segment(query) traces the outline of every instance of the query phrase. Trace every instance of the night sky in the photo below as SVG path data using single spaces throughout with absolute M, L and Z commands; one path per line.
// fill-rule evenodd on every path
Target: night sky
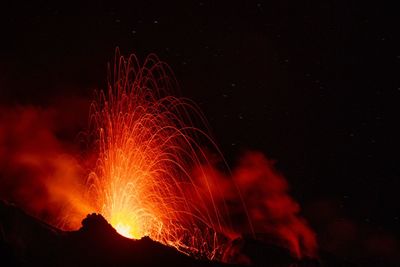
M 400 224 L 399 178 L 400 174 L 399 139 L 400 133 L 398 125 L 400 85 L 397 81 L 400 54 L 391 49 L 399 42 L 395 19 L 389 8 L 377 3 L 360 5 L 323 0 L 319 1 L 269 1 L 182 1 L 178 4 L 170 1 L 130 1 L 110 4 L 100 1 L 76 5 L 40 1 L 2 5 L 0 19 L 0 103 L 7 106 L 24 105 L 48 106 L 57 98 L 80 97 L 90 99 L 93 89 L 106 87 L 107 62 L 113 60 L 115 48 L 119 46 L 122 54 L 136 53 L 142 61 L 148 53 L 154 53 L 171 66 L 181 87 L 180 94 L 197 102 L 207 118 L 217 141 L 232 167 L 243 152 L 249 150 L 261 151 L 276 161 L 277 167 L 287 178 L 291 186 L 291 193 L 302 206 L 302 213 L 319 235 L 321 248 L 348 258 L 367 257 L 362 255 L 369 248 L 366 244 L 375 238 L 392 248 L 399 248 Z M 86 122 L 87 114 L 82 112 L 82 120 Z

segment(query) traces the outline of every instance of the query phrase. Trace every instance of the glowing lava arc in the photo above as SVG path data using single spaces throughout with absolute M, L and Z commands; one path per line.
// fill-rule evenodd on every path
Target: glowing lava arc
M 91 107 L 90 127 L 98 152 L 96 167 L 88 177 L 88 196 L 96 211 L 100 213 L 124 236 L 136 238 L 148 236 L 155 240 L 175 247 L 183 252 L 213 259 L 218 257 L 220 242 L 218 234 L 226 224 L 223 219 L 222 213 L 214 202 L 215 192 L 204 190 L 204 186 L 198 186 L 191 176 L 191 170 L 210 165 L 199 143 L 215 146 L 207 134 L 194 127 L 193 119 L 207 126 L 200 112 L 189 100 L 181 99 L 168 95 L 177 85 L 172 71 L 152 53 L 141 66 L 136 56 L 132 55 L 127 59 L 119 55 L 117 50 L 113 72 L 110 74 L 108 92 L 99 91 Z M 209 181 L 205 178 L 201 183 L 207 187 Z

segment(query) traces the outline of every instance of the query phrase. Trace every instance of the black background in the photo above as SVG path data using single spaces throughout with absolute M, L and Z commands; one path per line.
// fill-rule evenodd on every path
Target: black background
M 25 3 L 5 0 L 1 9 L 0 78 L 0 102 L 4 105 L 48 105 L 55 96 L 72 95 L 90 97 L 94 88 L 104 88 L 106 81 L 106 64 L 113 59 L 115 47 L 119 46 L 123 54 L 134 52 L 143 60 L 148 53 L 154 52 L 172 67 L 181 86 L 181 94 L 194 100 L 201 106 L 225 155 L 232 166 L 244 150 L 259 150 L 277 161 L 277 168 L 289 179 L 292 194 L 303 207 L 303 213 L 322 239 L 327 239 L 327 222 L 320 218 L 325 209 L 335 209 L 334 220 L 350 220 L 354 225 L 386 233 L 398 239 L 400 226 L 399 175 L 399 135 L 398 124 L 400 89 L 397 79 L 400 54 L 392 49 L 398 44 L 394 9 L 376 4 L 325 1 L 188 1 L 131 1 L 108 4 L 103 1 L 67 4 L 40 1 Z M 321 242 L 322 247 L 330 241 Z

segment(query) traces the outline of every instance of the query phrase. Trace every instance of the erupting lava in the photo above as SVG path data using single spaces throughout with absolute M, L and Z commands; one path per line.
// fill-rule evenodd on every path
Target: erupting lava
M 97 211 L 103 215 L 116 229 L 122 235 L 132 238 L 150 237 L 165 244 L 171 245 L 184 252 L 214 258 L 218 252 L 219 244 L 217 233 L 222 231 L 226 224 L 217 205 L 213 201 L 214 196 L 207 188 L 208 182 L 206 178 L 202 183 L 206 185 L 206 189 L 196 184 L 191 175 L 192 168 L 210 165 L 197 140 L 203 139 L 213 146 L 211 139 L 203 132 L 193 126 L 193 115 L 197 116 L 198 121 L 204 124 L 204 120 L 193 104 L 187 100 L 179 99 L 166 94 L 177 86 L 173 74 L 167 65 L 159 61 L 155 55 L 150 55 L 141 66 L 133 54 L 127 59 L 117 54 L 114 66 L 113 77 L 109 79 L 108 93 L 101 91 L 97 96 L 97 100 L 92 104 L 90 125 L 98 151 L 98 158 L 95 170 L 90 173 L 88 180 L 88 198 Z
M 67 157 L 74 149 L 69 150 L 56 136 L 60 121 L 52 109 L 46 110 L 24 107 L 0 110 L 0 149 L 0 162 L 7 162 L 0 166 L 0 197 L 15 200 L 28 211 L 65 230 L 77 229 L 82 218 L 91 212 L 101 213 L 121 235 L 137 239 L 146 236 L 191 255 L 211 259 L 224 260 L 229 242 L 243 234 L 256 237 L 255 233 L 265 233 L 278 240 L 277 244 L 290 250 L 295 257 L 315 256 L 317 247 L 315 235 L 304 219 L 299 216 L 300 206 L 288 195 L 289 187 L 284 177 L 275 170 L 273 163 L 261 153 L 247 151 L 234 169 L 230 171 L 216 145 L 203 129 L 207 129 L 207 123 L 198 108 L 188 99 L 177 98 L 170 95 L 177 85 L 170 67 L 151 54 L 141 66 L 134 54 L 126 59 L 117 52 L 113 70 L 109 70 L 108 91 L 98 91 L 91 106 L 89 126 L 89 155 L 95 155 L 96 161 L 89 174 L 85 173 L 83 165 L 73 157 Z M 62 113 L 66 108 L 57 107 Z

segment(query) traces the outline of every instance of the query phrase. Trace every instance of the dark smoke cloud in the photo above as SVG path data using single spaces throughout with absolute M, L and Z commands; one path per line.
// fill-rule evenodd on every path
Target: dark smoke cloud
M 339 199 L 327 198 L 318 200 L 308 206 L 306 212 L 312 223 L 318 227 L 316 229 L 319 234 L 319 242 L 320 248 L 341 258 L 345 258 L 352 262 L 367 263 L 370 265 L 374 262 L 378 265 L 382 265 L 378 262 L 380 261 L 397 266 L 400 264 L 400 256 L 398 252 L 400 249 L 400 243 L 398 238 L 395 234 L 391 233 L 365 221 L 364 222 L 352 218 L 341 209 L 341 202 Z

